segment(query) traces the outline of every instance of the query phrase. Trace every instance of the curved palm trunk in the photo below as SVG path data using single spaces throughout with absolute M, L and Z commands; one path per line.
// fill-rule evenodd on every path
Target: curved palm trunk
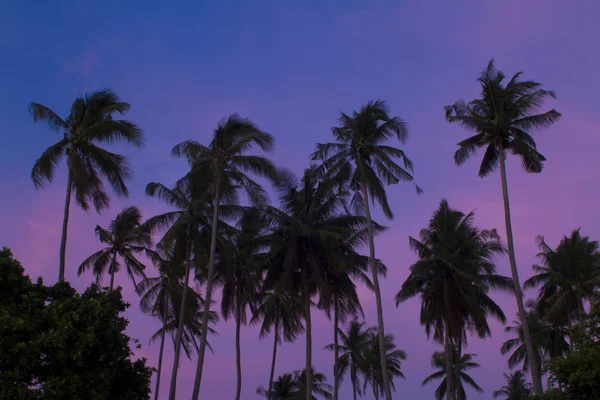
M 306 383 L 305 387 L 306 393 L 306 400 L 312 400 L 312 333 L 311 329 L 312 329 L 310 309 L 310 298 L 308 284 L 308 277 L 305 277 L 305 283 L 304 292 L 306 332 L 306 364 L 305 368 L 306 376 Z
M 175 340 L 175 345 L 174 356 L 169 395 L 169 400 L 175 400 L 177 380 L 177 375 L 178 371 L 181 346 L 186 308 L 186 302 L 188 290 L 191 259 L 192 241 L 192 233 L 190 227 L 188 234 L 188 245 L 187 249 L 185 273 L 181 304 L 180 317 L 179 315 L 178 327 Z
M 155 388 L 154 395 L 154 400 L 158 400 L 162 367 L 163 354 L 166 330 L 166 323 L 167 315 L 168 303 L 169 302 L 165 301 L 165 305 L 163 311 L 163 329 L 161 335 L 161 341 L 159 353 L 159 357 L 157 369 L 157 375 Z
M 208 321 L 210 310 L 211 299 L 214 270 L 217 235 L 218 213 L 220 199 L 219 184 L 218 179 L 216 185 L 216 189 L 214 201 L 213 220 L 211 239 L 206 288 L 204 309 L 202 319 L 202 330 L 200 340 L 200 347 L 198 351 L 198 360 L 196 374 L 192 396 L 192 400 L 198 400 L 202 375 L 204 358 L 206 349 L 208 329 Z
M 385 336 L 381 295 L 379 281 L 375 261 L 374 235 L 368 200 L 368 195 L 366 185 L 362 184 L 362 192 L 366 218 L 367 218 L 367 225 L 369 245 L 370 254 L 369 255 L 369 261 L 373 282 L 376 299 L 379 345 L 382 382 L 386 400 L 392 400 L 391 390 L 389 382 L 389 377 L 388 368 L 386 360 L 387 358 L 385 352 Z
M 113 256 L 110 267 L 110 279 L 109 290 L 113 291 L 114 284 L 115 270 L 116 252 Z
M 241 310 L 239 297 L 237 303 L 236 322 L 236 357 L 237 377 L 236 400 L 240 400 L 241 392 L 242 375 L 241 362 L 240 336 L 241 321 L 240 318 Z
M 339 375 L 338 371 L 339 367 L 339 349 L 338 340 L 339 310 L 339 304 L 338 306 L 339 299 L 336 297 L 334 300 L 334 387 L 333 400 L 338 400 L 339 382 Z
M 67 187 L 63 219 L 61 239 L 59 259 L 59 273 L 58 282 L 64 282 L 65 270 L 66 247 L 67 237 L 67 232 L 69 216 L 71 195 L 72 187 L 72 176 L 71 171 L 69 166 L 68 169 Z
M 515 255 L 510 210 L 505 161 L 505 153 L 501 141 L 499 147 L 502 190 L 504 205 L 508 249 L 511 272 L 513 281 L 519 316 L 523 330 L 526 349 L 530 366 L 532 381 L 536 395 L 542 395 L 543 389 L 541 375 L 534 349 L 528 323 L 527 316 L 523 301 L 523 296 L 519 279 Z
M 271 400 L 272 398 L 272 386 L 273 382 L 277 351 L 278 343 L 278 339 L 279 335 L 278 330 L 278 323 L 275 323 L 274 330 L 274 340 L 272 360 L 271 368 L 270 373 L 269 382 L 268 389 L 269 387 L 267 400 Z

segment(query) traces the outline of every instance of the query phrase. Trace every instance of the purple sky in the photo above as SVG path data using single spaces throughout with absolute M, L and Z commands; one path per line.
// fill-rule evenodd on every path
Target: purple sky
M 393 299 L 416 257 L 409 251 L 407 237 L 425 226 L 441 198 L 447 198 L 451 206 L 467 212 L 475 209 L 477 226 L 504 231 L 499 174 L 483 180 L 477 177 L 479 156 L 459 169 L 451 160 L 458 141 L 469 133 L 445 121 L 442 107 L 462 97 L 471 99 L 479 92 L 475 79 L 492 56 L 508 75 L 519 70 L 557 92 L 558 100 L 546 104 L 545 108 L 556 107 L 564 116 L 554 127 L 536 135 L 538 146 L 548 160 L 542 175 L 525 175 L 516 160 L 509 161 L 508 170 L 518 265 L 523 279 L 528 277 L 537 252 L 533 239 L 540 233 L 554 246 L 562 235 L 581 225 L 583 233 L 600 239 L 597 179 L 593 179 L 600 142 L 598 50 L 600 3 L 594 0 L 421 1 L 310 1 L 304 1 L 202 2 L 104 2 L 100 8 L 70 0 L 44 5 L 27 1 L 5 3 L 0 14 L 0 124 L 3 140 L 0 148 L 1 246 L 9 246 L 33 278 L 40 275 L 50 284 L 56 280 L 66 171 L 61 167 L 53 184 L 36 193 L 29 176 L 33 161 L 58 138 L 45 126 L 33 124 L 27 112 L 28 102 L 41 102 L 65 117 L 76 95 L 108 86 L 133 105 L 127 117 L 145 128 L 148 144 L 142 151 L 120 146 L 116 149 L 129 157 L 135 170 L 130 199 L 115 199 L 112 209 L 101 216 L 72 207 L 67 254 L 67 278 L 80 290 L 92 281 L 90 274 L 76 279 L 76 266 L 100 246 L 92 231 L 96 223 L 105 226 L 125 205 L 138 204 L 146 218 L 166 209 L 158 201 L 144 197 L 144 187 L 150 180 L 170 184 L 184 173 L 186 164 L 169 156 L 172 145 L 189 138 L 206 143 L 217 120 L 234 111 L 248 117 L 278 139 L 274 162 L 299 172 L 308 165 L 308 156 L 317 142 L 328 141 L 340 109 L 348 113 L 372 98 L 386 99 L 394 113 L 408 120 L 411 134 L 405 150 L 415 164 L 416 178 L 426 193 L 418 197 L 410 184 L 389 187 L 390 202 L 396 214 L 388 232 L 376 239 L 377 255 L 389 266 L 389 276 L 382 284 L 386 331 L 395 335 L 397 345 L 409 354 L 403 368 L 407 379 L 396 383 L 398 399 L 432 399 L 435 386 L 420 387 L 421 380 L 431 372 L 429 358 L 438 346 L 428 341 L 418 321 L 418 301 L 408 302 L 396 309 Z M 231 399 L 235 392 L 235 355 L 233 322 L 219 322 L 219 336 L 210 339 L 216 353 L 207 355 L 201 398 Z M 481 367 L 471 374 L 485 391 L 482 395 L 468 391 L 470 399 L 487 399 L 502 383 L 502 373 L 507 371 L 506 358 L 499 354 L 500 344 L 508 338 L 501 325 L 493 322 L 493 337 L 484 341 L 472 338 L 466 351 L 476 354 Z M 267 383 L 272 340 L 259 341 L 256 328 L 242 328 L 243 399 L 256 399 L 256 386 Z M 131 285 L 123 274 L 116 278 L 130 304 L 128 334 L 144 344 L 138 354 L 156 366 L 158 343 L 146 344 L 160 323 L 141 314 Z M 332 353 L 321 349 L 332 340 L 332 324 L 320 312 L 314 312 L 314 366 L 331 377 Z M 303 338 L 280 349 L 276 374 L 303 368 Z M 177 398 L 188 399 L 193 383 L 195 362 L 182 361 Z M 361 296 L 368 324 L 376 324 L 374 296 L 361 287 Z M 506 295 L 494 294 L 510 321 L 516 315 L 514 300 Z M 161 398 L 166 398 L 173 347 L 166 352 Z M 509 275 L 508 258 L 498 259 L 498 272 Z M 341 398 L 349 398 L 349 381 L 342 383 Z M 378 221 L 385 222 L 380 211 L 374 212 Z

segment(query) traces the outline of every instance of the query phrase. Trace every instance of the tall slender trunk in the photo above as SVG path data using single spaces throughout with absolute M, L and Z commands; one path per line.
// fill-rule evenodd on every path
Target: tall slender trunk
M 179 317 L 177 333 L 176 332 L 173 366 L 170 385 L 169 400 L 175 400 L 179 361 L 184 324 L 184 323 L 188 290 L 191 259 L 192 243 L 192 230 L 190 227 L 188 233 L 188 238 L 186 260 L 184 283 L 181 302 L 181 308 Z
M 308 285 L 310 284 L 307 276 L 305 276 L 304 289 L 304 298 L 306 334 L 306 364 L 305 368 L 306 382 L 305 388 L 306 392 L 306 400 L 312 400 L 312 332 L 310 304 L 310 294 Z
M 61 241 L 60 247 L 59 262 L 59 274 L 58 281 L 63 283 L 65 274 L 65 266 L 66 250 L 67 234 L 69 215 L 70 207 L 71 195 L 73 180 L 71 171 L 68 165 L 68 170 L 67 187 L 63 219 Z
M 219 182 L 217 179 L 214 204 L 211 241 L 207 276 L 207 280 L 203 315 L 202 320 L 200 343 L 200 347 L 198 353 L 198 358 L 197 367 L 192 396 L 192 400 L 198 400 L 202 376 L 204 359 L 207 341 L 209 316 L 210 310 L 215 259 L 217 236 L 218 213 L 220 198 L 220 191 Z
M 158 400 L 162 367 L 163 354 L 166 330 L 166 324 L 168 305 L 168 301 L 165 301 L 163 312 L 163 324 L 161 336 L 161 341 L 159 353 L 159 357 L 157 369 L 157 375 L 155 388 L 154 395 L 154 400 Z
M 455 398 L 458 400 L 463 400 L 460 389 L 461 385 L 461 371 L 460 371 L 462 352 L 462 334 L 458 338 L 456 357 L 454 368 L 455 388 Z
M 339 382 L 339 371 L 338 373 L 339 365 L 339 352 L 338 337 L 339 315 L 339 300 L 337 295 L 334 300 L 334 387 L 333 400 L 338 400 Z
M 351 377 L 353 393 L 353 400 L 357 400 L 357 389 L 356 385 L 357 377 L 357 373 L 356 369 L 355 362 L 356 361 L 352 360 L 351 373 Z
M 278 327 L 278 323 L 276 321 L 274 328 L 274 341 L 273 348 L 272 361 L 269 380 L 268 389 L 268 396 L 267 400 L 271 400 L 272 392 L 272 387 L 274 376 L 275 367 L 277 350 L 279 337 Z
M 446 328 L 445 339 L 445 358 L 446 380 L 446 400 L 454 400 L 454 380 L 453 376 L 452 355 L 453 345 L 449 334 Z
M 386 400 L 392 400 L 391 390 L 389 382 L 389 376 L 387 363 L 387 359 L 385 351 L 385 336 L 381 294 L 377 270 L 375 262 L 375 258 L 374 235 L 368 200 L 368 193 L 365 185 L 363 182 L 362 189 L 363 201 L 367 220 L 367 224 L 369 247 L 370 252 L 369 257 L 369 261 L 373 282 L 376 299 L 377 314 L 380 361 L 383 387 Z
M 242 377 L 241 360 L 240 338 L 241 318 L 241 313 L 240 300 L 239 296 L 237 300 L 236 321 L 236 357 L 237 377 L 236 400 L 240 400 L 241 392 Z
M 115 269 L 116 255 L 116 251 L 113 255 L 109 269 L 110 269 L 110 279 L 109 290 L 112 291 L 114 286 Z
M 523 301 L 523 296 L 519 279 L 515 255 L 510 210 L 505 161 L 505 152 L 501 141 L 499 145 L 502 192 L 503 196 L 509 258 L 511 271 L 514 287 L 520 321 L 523 329 L 526 350 L 530 364 L 531 376 L 535 394 L 542 395 L 543 389 L 541 375 L 534 349 L 529 327 L 527 316 Z

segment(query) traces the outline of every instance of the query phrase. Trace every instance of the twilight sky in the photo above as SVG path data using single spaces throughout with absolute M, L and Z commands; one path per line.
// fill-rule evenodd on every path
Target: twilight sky
M 217 120 L 234 111 L 248 117 L 278 139 L 273 161 L 300 173 L 316 143 L 328 140 L 340 110 L 351 112 L 370 99 L 387 99 L 393 113 L 409 121 L 410 137 L 404 148 L 415 164 L 416 178 L 426 192 L 418 197 L 409 183 L 390 187 L 388 193 L 397 218 L 386 223 L 391 229 L 376 239 L 377 255 L 389 266 L 389 276 L 382 284 L 386 331 L 395 335 L 397 345 L 409 354 L 403 368 L 407 380 L 396 382 L 396 399 L 432 399 L 435 386 L 420 387 L 421 380 L 431 372 L 429 357 L 438 346 L 428 341 L 418 321 L 419 303 L 413 300 L 396 308 L 393 299 L 416 257 L 408 250 L 408 238 L 425 226 L 442 197 L 460 211 L 476 211 L 475 223 L 482 228 L 497 228 L 505 236 L 499 174 L 483 180 L 477 177 L 479 156 L 459 169 L 452 161 L 457 142 L 469 133 L 445 121 L 442 107 L 462 97 L 470 100 L 478 93 L 477 76 L 492 56 L 507 75 L 519 70 L 557 92 L 558 99 L 543 108 L 556 107 L 564 116 L 554 127 L 535 135 L 539 149 L 549 159 L 541 176 L 525 175 L 516 160 L 509 161 L 508 172 L 518 263 L 522 279 L 529 277 L 536 252 L 534 237 L 542 233 L 553 247 L 561 236 L 580 226 L 583 233 L 600 240 L 600 213 L 597 206 L 597 151 L 600 141 L 598 50 L 600 3 L 594 0 L 416 1 L 355 0 L 218 2 L 106 1 L 99 7 L 81 1 L 33 2 L 3 2 L 0 14 L 0 128 L 3 136 L 0 151 L 0 246 L 10 247 L 32 277 L 42 276 L 48 284 L 56 281 L 66 171 L 62 165 L 53 184 L 36 193 L 30 178 L 32 163 L 57 137 L 43 124 L 34 125 L 27 111 L 28 102 L 41 102 L 66 117 L 72 100 L 80 94 L 109 86 L 133 106 L 126 117 L 141 125 L 147 136 L 147 145 L 142 151 L 119 145 L 116 149 L 129 157 L 135 172 L 128 199 L 114 199 L 113 208 L 100 216 L 72 207 L 67 254 L 67 278 L 81 291 L 92 281 L 91 275 L 76 278 L 76 266 L 100 246 L 92 231 L 96 223 L 105 226 L 123 206 L 138 204 L 146 218 L 166 209 L 156 200 L 144 197 L 144 187 L 150 180 L 170 184 L 186 170 L 185 162 L 170 158 L 170 147 L 188 137 L 206 143 Z M 218 323 L 219 336 L 210 339 L 216 353 L 207 355 L 201 398 L 230 399 L 236 390 L 233 321 Z M 473 338 L 465 351 L 478 354 L 479 369 L 471 373 L 485 393 L 468 392 L 469 399 L 487 399 L 502 383 L 502 373 L 507 371 L 506 358 L 499 354 L 500 344 L 508 338 L 500 324 L 493 322 L 493 337 L 484 341 Z M 242 332 L 243 399 L 257 399 L 256 386 L 267 383 L 272 340 L 259 341 L 255 326 Z M 160 324 L 141 313 L 131 284 L 123 274 L 116 278 L 130 304 L 128 334 L 144 344 L 138 355 L 147 357 L 150 365 L 156 366 L 159 343 L 147 344 L 150 336 Z M 332 341 L 332 324 L 320 312 L 314 312 L 314 367 L 331 377 L 332 354 L 322 348 Z M 276 374 L 303 368 L 303 337 L 280 348 Z M 178 398 L 190 397 L 196 362 L 185 361 L 181 364 Z M 374 295 L 360 287 L 367 323 L 376 325 Z M 514 300 L 506 295 L 493 294 L 511 321 L 517 315 Z M 166 398 L 173 346 L 166 353 L 161 398 Z M 499 273 L 510 275 L 507 257 L 498 260 Z M 341 398 L 350 397 L 349 380 L 342 383 Z M 385 222 L 380 211 L 374 212 L 378 222 Z

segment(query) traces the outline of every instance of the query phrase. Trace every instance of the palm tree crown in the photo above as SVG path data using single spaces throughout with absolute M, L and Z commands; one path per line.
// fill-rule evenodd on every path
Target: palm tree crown
M 493 398 L 502 397 L 506 400 L 528 400 L 533 393 L 532 385 L 526 381 L 525 374 L 521 371 L 517 371 L 509 375 L 505 373 L 503 375 L 507 385 L 503 385 L 501 389 L 493 392 Z
M 136 277 L 145 278 L 145 265 L 136 258 L 136 254 L 141 253 L 147 254 L 151 243 L 151 233 L 142 227 L 140 210 L 133 205 L 122 210 L 110 224 L 108 230 L 98 226 L 94 229 L 99 241 L 107 246 L 92 255 L 82 262 L 78 269 L 78 276 L 82 274 L 88 269 L 92 269 L 98 284 L 106 271 L 111 275 L 110 287 L 112 291 L 114 280 L 114 276 L 120 269 L 120 264 L 117 260 L 117 256 L 121 257 L 125 264 L 128 275 L 136 286 Z
M 596 296 L 600 287 L 600 260 L 599 245 L 597 241 L 593 241 L 587 236 L 582 236 L 579 229 L 572 231 L 570 236 L 563 237 L 556 249 L 552 249 L 544 240 L 542 236 L 538 236 L 538 246 L 540 250 L 538 256 L 544 265 L 534 265 L 533 269 L 537 273 L 524 283 L 524 288 L 532 288 L 540 286 L 537 301 L 538 310 L 546 312 L 551 319 L 564 319 L 572 315 L 576 315 L 580 321 L 585 315 L 583 304 Z
M 481 84 L 481 97 L 468 103 L 461 100 L 450 106 L 445 107 L 446 117 L 449 122 L 455 122 L 465 128 L 477 132 L 475 135 L 458 143 L 459 148 L 453 157 L 457 165 L 461 165 L 480 148 L 486 148 L 479 170 L 479 176 L 484 177 L 493 172 L 498 166 L 500 159 L 500 154 L 509 151 L 520 157 L 524 168 L 527 172 L 538 173 L 542 171 L 545 158 L 537 150 L 536 144 L 529 132 L 535 129 L 547 128 L 559 119 L 561 114 L 554 109 L 541 114 L 536 114 L 546 98 L 550 97 L 554 98 L 554 92 L 542 89 L 540 83 L 528 80 L 523 81 L 519 79 L 522 73 L 518 72 L 504 85 L 505 74 L 495 68 L 494 60 L 491 60 L 477 81 Z
M 458 349 L 455 348 L 451 357 L 454 370 L 459 374 L 457 393 L 457 400 L 466 400 L 466 392 L 463 383 L 465 383 L 479 393 L 483 393 L 483 389 L 465 372 L 471 369 L 480 367 L 478 363 L 472 361 L 476 354 L 466 354 L 459 356 Z M 444 352 L 434 352 L 431 359 L 431 366 L 439 370 L 425 378 L 421 385 L 423 386 L 437 379 L 443 378 L 435 393 L 436 399 L 441 400 L 444 398 L 448 389 L 446 372 L 445 367 L 445 356 Z

